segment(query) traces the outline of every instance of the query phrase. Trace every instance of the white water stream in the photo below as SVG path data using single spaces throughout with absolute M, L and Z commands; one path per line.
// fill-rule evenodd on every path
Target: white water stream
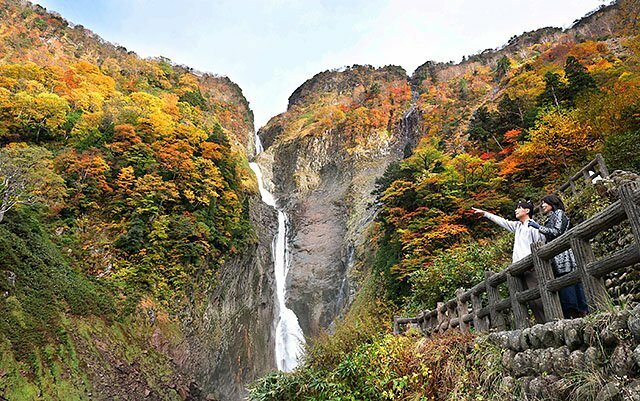
M 286 297 L 286 279 L 289 268 L 289 264 L 286 240 L 288 221 L 286 214 L 277 208 L 275 197 L 265 188 L 261 169 L 257 163 L 253 162 L 249 164 L 257 178 L 259 189 L 263 202 L 277 210 L 278 214 L 278 228 L 272 244 L 272 252 L 274 256 L 274 268 L 276 287 L 276 293 L 279 313 L 275 318 L 276 333 L 275 346 L 276 363 L 279 370 L 289 372 L 297 366 L 302 355 L 305 340 L 296 315 L 285 303 Z M 264 151 L 259 137 L 255 134 L 256 155 Z

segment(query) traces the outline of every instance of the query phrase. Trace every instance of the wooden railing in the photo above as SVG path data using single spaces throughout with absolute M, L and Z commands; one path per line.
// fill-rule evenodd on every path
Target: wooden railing
M 571 193 L 570 195 L 575 195 L 578 191 L 576 183 L 582 178 L 588 186 L 593 184 L 593 181 L 599 178 L 607 178 L 609 174 L 606 164 L 602 155 L 601 154 L 597 154 L 594 160 L 587 164 L 579 171 L 575 174 L 565 183 L 557 189 L 558 193 L 567 194 L 567 190 L 570 189 Z
M 468 290 L 458 289 L 455 299 L 438 303 L 435 310 L 425 311 L 415 317 L 408 318 L 394 317 L 394 334 L 401 334 L 408 324 L 416 326 L 426 335 L 457 329 L 467 333 L 472 327 L 479 333 L 493 330 L 522 329 L 530 326 L 528 303 L 541 298 L 546 322 L 563 318 L 558 292 L 561 288 L 581 282 L 584 287 L 590 311 L 602 309 L 606 305 L 608 297 L 603 278 L 606 274 L 640 262 L 640 184 L 635 182 L 622 185 L 619 190 L 620 199 L 587 220 L 571 229 L 547 244 L 537 243 L 531 245 L 531 254 L 497 273 L 486 271 L 485 280 Z M 634 243 L 619 251 L 596 260 L 590 241 L 595 236 L 625 221 L 629 222 L 634 238 Z M 554 277 L 550 261 L 555 256 L 569 249 L 573 251 L 577 265 L 577 270 L 558 278 Z M 536 274 L 539 284 L 537 288 L 526 289 L 522 275 L 531 270 Z M 503 298 L 499 287 L 505 284 L 509 295 Z

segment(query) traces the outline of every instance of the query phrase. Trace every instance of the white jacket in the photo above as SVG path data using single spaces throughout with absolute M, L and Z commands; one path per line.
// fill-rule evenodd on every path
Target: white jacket
M 535 242 L 544 242 L 545 239 L 538 229 L 528 226 L 528 220 L 522 223 L 519 221 L 510 221 L 488 212 L 484 212 L 484 216 L 498 225 L 516 234 L 515 235 L 512 257 L 512 262 L 516 262 L 531 254 L 531 244 Z

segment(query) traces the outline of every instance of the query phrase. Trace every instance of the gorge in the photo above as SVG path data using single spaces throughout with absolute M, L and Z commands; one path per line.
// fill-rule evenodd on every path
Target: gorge
M 36 5 L 20 0 L 0 0 L 0 171 L 18 165 L 38 200 L 8 211 L 0 229 L 0 325 L 0 399 L 243 400 L 266 388 L 264 400 L 311 399 L 396 399 L 422 396 L 444 399 L 454 390 L 474 397 L 482 390 L 471 368 L 443 381 L 442 390 L 430 388 L 441 360 L 427 366 L 420 361 L 473 344 L 470 339 L 443 339 L 447 349 L 424 351 L 422 339 L 390 337 L 392 313 L 425 310 L 502 262 L 510 242 L 467 212 L 475 204 L 508 214 L 513 199 L 540 195 L 599 151 L 614 169 L 638 170 L 637 142 L 640 89 L 637 25 L 628 21 L 638 4 L 624 0 L 593 12 L 567 29 L 545 28 L 514 37 L 502 48 L 484 51 L 456 63 L 426 62 L 409 75 L 402 67 L 357 65 L 321 72 L 301 84 L 290 96 L 287 109 L 256 130 L 251 109 L 240 87 L 228 78 L 198 72 L 163 58 L 143 59 Z M 594 189 L 567 204 L 575 210 L 572 220 L 585 219 L 613 195 Z M 617 287 L 637 289 L 630 278 Z

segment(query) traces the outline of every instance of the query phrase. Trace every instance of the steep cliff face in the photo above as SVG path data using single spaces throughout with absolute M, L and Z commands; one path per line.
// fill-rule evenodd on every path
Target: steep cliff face
M 264 174 L 271 177 L 278 198 L 290 217 L 290 270 L 288 278 L 288 306 L 296 312 L 305 335 L 315 335 L 328 328 L 352 297 L 353 284 L 350 280 L 349 273 L 367 244 L 363 234 L 375 214 L 373 191 L 376 179 L 382 175 L 389 164 L 401 158 L 406 145 L 414 140 L 406 114 L 410 110 L 411 94 L 404 71 L 397 67 L 375 68 L 356 66 L 342 71 L 329 71 L 317 75 L 297 89 L 291 97 L 288 111 L 272 120 L 258 132 L 266 147 L 265 154 L 260 157 L 260 163 L 269 166 Z
M 220 400 L 241 400 L 246 398 L 246 384 L 265 374 L 269 371 L 275 369 L 274 342 L 274 302 L 273 263 L 271 251 L 271 245 L 275 229 L 276 216 L 274 210 L 263 203 L 259 197 L 253 197 L 250 202 L 251 220 L 256 228 L 256 242 L 223 266 L 217 284 L 209 297 L 204 313 L 199 317 L 192 316 L 184 321 L 184 329 L 187 333 L 187 347 L 178 357 L 180 365 L 195 376 L 204 393 L 213 395 Z

